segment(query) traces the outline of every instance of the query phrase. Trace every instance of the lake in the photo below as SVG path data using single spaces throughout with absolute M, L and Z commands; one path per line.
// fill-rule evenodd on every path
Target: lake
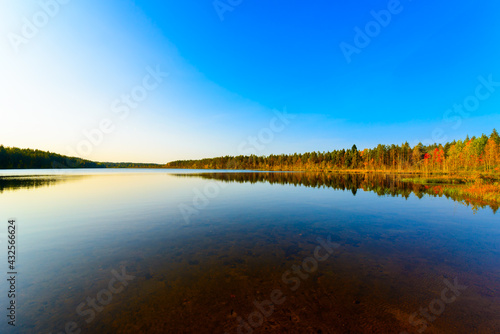
M 9 219 L 16 219 L 16 326 L 14 331 L 3 314 L 0 332 L 28 333 L 500 333 L 500 215 L 489 206 L 468 204 L 463 199 L 440 197 L 425 186 L 402 182 L 401 177 L 393 175 L 145 169 L 97 169 L 93 170 L 0 170 L 0 208 L 2 223 L 2 270 L 7 278 L 7 228 Z M 3 279 L 0 300 L 5 315 L 10 283 Z

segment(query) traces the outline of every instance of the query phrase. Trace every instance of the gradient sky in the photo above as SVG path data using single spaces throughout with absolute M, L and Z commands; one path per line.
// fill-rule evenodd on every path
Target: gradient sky
M 226 0 L 140 1 L 71 1 L 54 7 L 55 0 L 29 1 L 4 0 L 0 5 L 0 145 L 34 148 L 101 161 L 163 162 L 245 153 L 251 145 L 247 137 L 266 134 L 277 110 L 296 115 L 280 132 L 273 132 L 273 140 L 258 141 L 258 155 L 330 150 L 350 147 L 355 143 L 359 149 L 385 144 L 442 142 L 490 132 L 495 127 L 500 130 L 500 3 L 495 0 L 444 2 L 426 0 L 384 1 L 320 1 L 244 0 L 237 6 Z M 157 68 L 170 74 L 126 115 L 116 110 L 122 97 L 143 83 L 149 69 Z M 96 132 L 102 120 L 111 122 L 113 128 L 90 142 L 83 132 Z M 466 103 L 471 111 L 460 115 L 452 106 Z M 358 50 L 347 58 L 341 47 L 348 44 Z M 386 20 L 374 25 L 374 13 Z M 370 35 L 364 41 L 356 31 L 366 32 Z M 389 20 L 380 10 L 393 10 Z M 498 82 L 485 87 L 482 81 Z

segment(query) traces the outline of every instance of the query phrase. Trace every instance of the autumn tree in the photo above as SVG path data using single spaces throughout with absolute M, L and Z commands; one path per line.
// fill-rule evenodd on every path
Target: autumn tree
M 499 146 L 491 136 L 490 137 L 485 147 L 485 154 L 486 170 L 489 171 L 493 170 L 493 169 L 499 162 Z
M 500 137 L 497 131 L 495 130 L 497 129 L 493 129 L 492 134 L 491 132 L 490 138 L 494 140 L 497 145 L 500 145 Z
M 414 147 L 413 150 L 412 154 L 413 166 L 417 167 L 418 168 L 421 160 L 422 154 L 421 150 L 422 144 L 420 143 Z

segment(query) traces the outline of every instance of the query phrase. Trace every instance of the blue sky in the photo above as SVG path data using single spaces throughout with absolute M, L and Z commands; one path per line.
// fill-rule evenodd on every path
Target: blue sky
M 258 154 L 275 154 L 348 148 L 355 144 L 360 148 L 396 143 L 438 142 L 491 132 L 493 127 L 500 128 L 500 23 L 497 18 L 500 8 L 498 1 L 431 2 L 426 0 L 386 1 L 219 1 L 65 1 L 49 0 L 20 2 L 11 0 L 0 4 L 0 40 L 1 99 L 0 144 L 41 149 L 101 161 L 144 161 L 159 162 L 245 153 L 255 147 Z M 295 117 L 268 136 L 276 111 L 286 110 Z M 127 112 L 117 112 L 117 106 L 126 106 L 122 100 L 125 95 L 140 97 Z M 151 71 L 169 74 L 154 82 Z M 143 90 L 144 79 L 151 89 Z M 257 145 L 251 144 L 251 137 L 257 138 Z

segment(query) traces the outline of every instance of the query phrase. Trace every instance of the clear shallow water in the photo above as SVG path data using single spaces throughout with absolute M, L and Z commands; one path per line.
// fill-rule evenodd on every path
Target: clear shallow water
M 494 333 L 500 331 L 500 218 L 488 207 L 475 212 L 451 198 L 429 196 L 421 186 L 404 184 L 389 176 L 276 173 L 248 173 L 171 170 L 48 170 L 22 172 L 25 177 L 3 178 L 0 183 L 0 207 L 2 226 L 6 226 L 8 218 L 16 218 L 19 224 L 18 292 L 17 331 L 25 333 L 60 333 L 68 324 L 89 333 L 239 333 L 279 333 L 417 333 Z M 337 243 L 328 259 L 314 263 L 316 248 L 321 245 L 317 238 Z M 275 299 L 272 312 L 269 305 L 260 309 L 254 304 Z M 4 284 L 0 300 L 3 308 L 7 299 Z M 455 294 L 447 284 L 459 286 Z M 0 330 L 11 330 L 2 322 Z M 281 290 L 281 299 L 272 293 Z

